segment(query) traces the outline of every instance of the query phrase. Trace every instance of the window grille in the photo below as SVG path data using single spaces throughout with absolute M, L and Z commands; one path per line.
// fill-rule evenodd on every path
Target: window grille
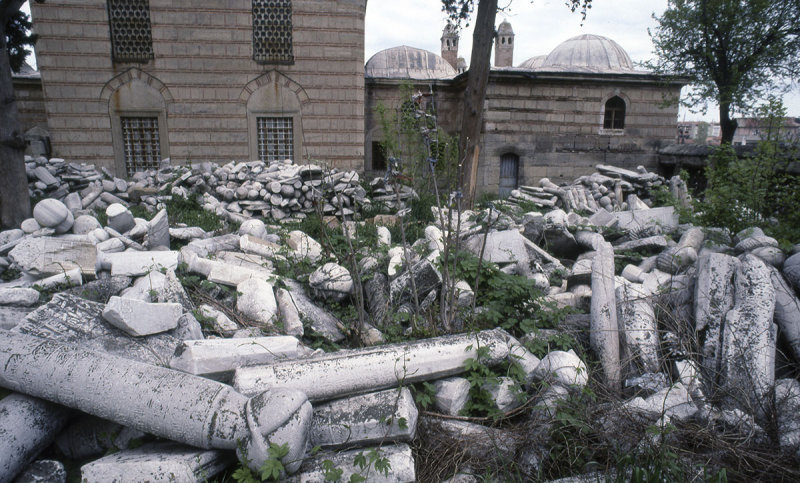
M 121 117 L 122 136 L 123 142 L 125 166 L 128 176 L 138 171 L 143 171 L 149 169 L 158 169 L 161 156 L 158 123 L 157 117 Z
M 147 62 L 153 58 L 152 39 L 150 17 L 149 0 L 108 0 L 107 5 L 111 36 L 112 54 L 112 60 L 122 62 Z
M 624 129 L 625 113 L 626 108 L 624 100 L 618 96 L 614 96 L 607 101 L 605 105 L 604 128 L 607 129 Z
M 258 153 L 259 159 L 265 162 L 269 162 L 277 160 L 281 161 L 285 159 L 294 159 L 293 152 L 293 119 L 290 117 L 258 117 L 257 122 L 258 144 Z
M 253 59 L 260 63 L 293 63 L 292 32 L 292 11 L 291 0 L 252 0 L 253 29 Z

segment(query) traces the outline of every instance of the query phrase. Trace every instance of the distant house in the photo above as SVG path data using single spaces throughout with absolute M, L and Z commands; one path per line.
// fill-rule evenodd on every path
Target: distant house
M 800 118 L 790 117 L 786 117 L 777 125 L 771 124 L 765 119 L 750 117 L 746 118 L 736 118 L 737 126 L 732 143 L 735 145 L 742 145 L 755 144 L 769 137 L 785 141 L 800 141 Z
M 626 51 L 613 40 L 595 35 L 582 35 L 566 40 L 547 55 L 536 56 L 513 67 L 513 49 L 518 40 L 507 20 L 498 27 L 495 42 L 495 64 L 490 73 L 484 110 L 477 190 L 505 193 L 522 184 L 531 184 L 544 177 L 560 181 L 590 173 L 598 162 L 631 168 L 642 165 L 650 169 L 657 169 L 659 147 L 676 142 L 677 107 L 661 107 L 665 98 L 677 98 L 686 80 L 669 80 L 649 72 L 635 69 Z M 378 103 L 396 107 L 401 103 L 399 85 L 410 82 L 423 93 L 432 90 L 441 128 L 455 136 L 458 132 L 466 75 L 460 73 L 457 54 L 458 36 L 452 28 L 445 28 L 441 40 L 441 55 L 407 46 L 391 48 L 375 54 L 366 64 L 366 100 L 365 169 L 382 170 L 384 161 L 378 148 L 384 136 L 373 112 Z
M 704 121 L 680 121 L 678 124 L 678 144 L 696 144 L 719 145 L 721 141 L 721 128 L 718 122 L 713 122 L 709 123 Z

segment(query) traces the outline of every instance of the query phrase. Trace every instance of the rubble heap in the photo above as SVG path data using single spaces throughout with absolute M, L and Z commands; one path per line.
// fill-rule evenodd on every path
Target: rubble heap
M 549 454 L 548 439 L 535 439 L 554 425 L 561 403 L 598 380 L 617 400 L 596 409 L 596 426 L 620 439 L 619 447 L 631 452 L 644 443 L 649 425 L 699 423 L 710 431 L 756 444 L 771 444 L 764 425 L 772 415 L 777 423 L 777 449 L 800 458 L 800 384 L 786 367 L 800 361 L 800 244 L 788 252 L 757 228 L 734 234 L 680 223 L 673 206 L 651 206 L 650 189 L 667 185 L 679 201 L 687 198 L 680 180 L 605 166 L 571 184 L 558 187 L 544 179 L 537 188 L 522 188 L 511 197 L 543 207 L 542 212 L 498 211 L 497 207 L 459 213 L 433 207 L 434 221 L 410 247 L 392 240 L 389 227 L 399 216 L 376 217 L 377 246 L 353 254 L 355 265 L 337 258 L 306 233 L 266 224 L 259 217 L 277 220 L 298 217 L 330 186 L 322 212 L 347 216 L 368 202 L 356 174 L 282 163 L 236 163 L 167 168 L 137 174 L 125 187 L 106 174 L 59 162 L 46 171 L 61 181 L 52 184 L 39 166 L 31 169 L 36 193 L 52 195 L 34 205 L 34 216 L 19 229 L 0 232 L 0 272 L 12 279 L 0 284 L 0 386 L 14 392 L 0 401 L 0 481 L 37 471 L 62 482 L 66 472 L 59 461 L 36 459 L 41 452 L 87 462 L 81 469 L 82 481 L 205 480 L 237 464 L 259 473 L 265 463 L 291 481 L 322 481 L 333 467 L 346 479 L 365 470 L 363 454 L 379 455 L 383 473 L 371 459 L 370 481 L 413 481 L 433 476 L 417 474 L 418 450 L 457 447 L 467 457 L 439 464 L 446 478 L 468 478 L 472 465 L 513 463 L 527 475 L 537 475 Z M 505 273 L 530 280 L 553 306 L 578 309 L 556 328 L 514 336 L 499 328 L 386 345 L 387 332 L 413 334 L 414 314 L 447 302 L 452 318 L 431 317 L 431 331 L 457 332 L 484 312 L 469 280 L 450 280 L 439 262 L 456 238 L 460 246 Z M 203 195 L 206 208 L 242 223 L 236 233 L 208 233 L 196 227 L 171 227 L 158 192 Z M 469 374 L 476 360 L 487 367 L 515 367 L 518 377 L 497 376 L 480 387 L 497 413 L 537 428 L 522 438 L 508 427 L 490 427 L 460 416 L 477 391 Z M 396 203 L 414 195 L 378 179 L 371 184 L 373 202 Z M 329 307 L 355 303 L 357 286 L 362 286 L 365 317 L 349 320 Z M 575 338 L 575 347 L 536 354 L 531 349 L 563 334 Z M 310 341 L 339 344 L 356 336 L 363 347 L 327 352 L 309 347 Z M 432 407 L 420 407 L 408 386 L 426 382 Z M 128 204 L 136 199 L 157 212 L 150 220 L 134 217 Z M 337 228 L 352 238 L 357 222 L 350 220 Z M 104 207 L 105 227 L 89 210 Z M 284 267 L 313 267 L 302 276 Z M 197 297 L 198 285 L 210 290 Z
M 113 176 L 105 167 L 98 170 L 92 165 L 65 162 L 61 159 L 40 157 L 33 159 L 29 157 L 26 164 L 30 185 L 31 196 L 39 198 L 47 197 L 62 201 L 73 209 L 104 209 L 110 204 L 141 200 L 143 206 L 153 211 L 158 209 L 165 196 L 176 195 L 185 197 L 202 195 L 202 203 L 206 209 L 228 219 L 238 222 L 254 217 L 262 217 L 278 221 L 286 219 L 300 219 L 319 208 L 324 215 L 351 216 L 370 203 L 357 172 L 328 169 L 313 164 L 297 165 L 288 160 L 267 164 L 261 161 L 245 162 L 230 162 L 221 166 L 209 162 L 186 166 L 170 166 L 167 159 L 161 169 L 152 169 L 134 173 L 129 182 Z M 395 194 L 378 179 L 373 182 L 377 189 L 378 201 L 393 205 L 396 200 Z M 405 187 L 401 193 L 402 201 L 415 194 Z

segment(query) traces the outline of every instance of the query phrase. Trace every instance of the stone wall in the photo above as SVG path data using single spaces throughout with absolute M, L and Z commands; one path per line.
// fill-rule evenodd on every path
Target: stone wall
M 41 79 L 37 76 L 25 76 L 23 77 L 14 75 L 13 80 L 14 94 L 16 98 L 19 115 L 19 120 L 23 128 L 23 132 L 35 127 L 47 128 L 47 121 L 44 102 Z
M 402 104 L 410 99 L 403 95 L 402 85 L 405 81 L 393 79 L 375 79 L 367 78 L 365 113 L 364 166 L 365 172 L 377 175 L 372 158 L 372 144 L 385 140 L 380 118 L 376 112 L 376 108 L 380 105 L 384 106 L 388 115 L 394 116 Z M 418 81 L 414 84 L 409 84 L 413 92 L 429 93 L 432 86 L 434 94 L 432 98 L 426 98 L 426 102 L 434 102 L 437 114 L 437 122 L 440 128 L 457 140 L 460 115 L 460 104 L 463 94 L 463 88 L 455 87 L 450 79 L 445 81 Z
M 260 64 L 253 60 L 252 1 L 234 0 L 221 4 L 159 0 L 149 0 L 154 58 L 146 63 L 112 62 L 107 3 L 100 0 L 73 0 L 32 5 L 35 28 L 40 37 L 36 50 L 43 83 L 54 154 L 70 161 L 86 161 L 110 168 L 123 175 L 118 115 L 142 112 L 158 114 L 162 157 L 171 157 L 173 163 L 201 161 L 247 160 L 255 157 L 254 120 L 255 113 L 279 114 L 294 117 L 296 161 L 311 159 L 348 169 L 362 167 L 364 126 L 364 28 L 365 0 L 293 0 L 293 64 Z
M 610 75 L 589 77 L 578 74 L 566 74 L 561 77 L 539 73 L 534 77 L 493 73 L 489 84 L 485 106 L 483 138 L 478 177 L 478 191 L 496 191 L 499 183 L 501 155 L 510 152 L 519 156 L 519 185 L 533 184 L 545 176 L 556 182 L 566 181 L 593 171 L 596 164 L 608 164 L 628 168 L 643 165 L 652 170 L 657 168 L 657 148 L 674 141 L 676 131 L 677 107 L 661 108 L 662 95 L 678 95 L 681 86 L 666 86 L 643 76 Z M 604 102 L 615 94 L 626 101 L 625 130 L 603 130 Z

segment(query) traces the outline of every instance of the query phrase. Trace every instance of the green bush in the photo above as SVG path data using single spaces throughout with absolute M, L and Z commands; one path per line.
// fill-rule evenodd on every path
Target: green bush
M 797 157 L 796 147 L 782 144 L 776 127 L 786 113 L 778 101 L 772 100 L 759 112 L 767 125 L 765 140 L 760 142 L 752 155 L 739 157 L 731 146 L 724 145 L 715 150 L 709 161 L 706 171 L 708 185 L 703 195 L 703 199 L 696 204 L 699 220 L 703 224 L 726 228 L 735 233 L 749 227 L 759 226 L 767 233 L 783 242 L 794 243 L 800 240 L 800 211 L 797 206 L 800 201 L 800 177 L 788 174 L 786 170 L 790 161 Z

